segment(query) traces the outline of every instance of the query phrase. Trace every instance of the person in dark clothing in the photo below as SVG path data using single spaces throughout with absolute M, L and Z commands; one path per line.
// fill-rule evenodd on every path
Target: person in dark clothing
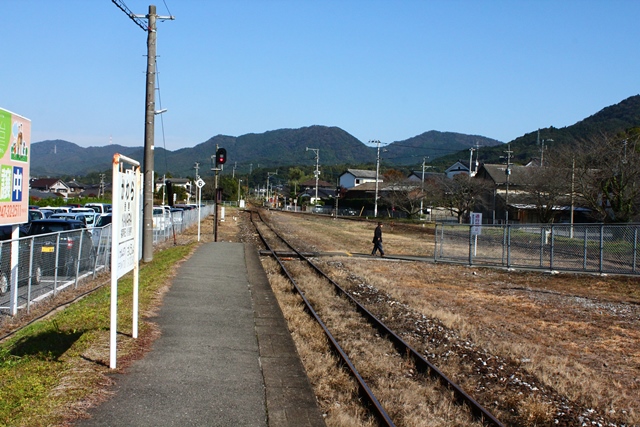
M 384 257 L 384 251 L 382 245 L 382 223 L 378 221 L 378 225 L 374 231 L 374 236 L 372 242 L 374 245 L 371 255 L 375 256 L 376 252 L 379 251 L 381 257 Z

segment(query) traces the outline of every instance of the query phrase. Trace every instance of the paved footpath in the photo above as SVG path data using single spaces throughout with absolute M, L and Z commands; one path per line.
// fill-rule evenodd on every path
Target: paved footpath
M 115 396 L 89 412 L 91 418 L 78 422 L 76 426 L 226 426 L 274 427 L 325 426 L 324 422 L 282 314 L 254 248 L 237 243 L 205 243 L 181 266 L 155 320 L 161 329 L 161 334 L 145 358 L 135 362 L 124 374 L 115 374 Z

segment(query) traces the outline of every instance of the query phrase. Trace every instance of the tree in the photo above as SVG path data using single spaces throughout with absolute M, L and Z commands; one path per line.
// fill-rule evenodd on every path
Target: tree
M 385 180 L 383 185 L 384 191 L 381 192 L 381 200 L 386 204 L 406 213 L 409 218 L 411 218 L 418 214 L 420 209 L 420 201 L 422 198 L 422 193 L 419 185 L 407 180 L 404 176 L 390 175 L 389 177 L 385 175 Z
M 523 169 L 526 179 L 527 185 L 522 188 L 522 191 L 528 195 L 530 200 L 535 204 L 535 208 L 539 221 L 543 223 L 552 223 L 560 212 L 557 207 L 568 202 L 570 191 L 570 169 L 551 166 L 544 167 L 528 167 Z
M 438 181 L 438 185 L 440 189 L 440 204 L 449 210 L 452 214 L 457 216 L 458 223 L 463 223 L 466 218 L 469 218 L 471 212 L 477 207 L 485 205 L 485 198 L 491 189 L 489 185 L 485 180 L 472 178 L 464 174 L 455 175 L 452 180 L 445 176 L 441 177 Z
M 573 150 L 571 161 L 576 163 L 573 169 L 575 191 L 579 198 L 587 207 L 591 209 L 593 218 L 598 221 L 608 223 L 628 222 L 638 219 L 640 215 L 640 130 L 636 128 L 612 138 L 604 136 L 598 140 L 583 141 L 578 149 Z
M 292 197 L 295 197 L 297 193 L 297 186 L 305 174 L 304 173 L 300 168 L 296 167 L 292 167 L 291 169 L 290 167 L 288 173 L 289 177 L 289 181 L 290 185 L 293 184 L 293 188 Z

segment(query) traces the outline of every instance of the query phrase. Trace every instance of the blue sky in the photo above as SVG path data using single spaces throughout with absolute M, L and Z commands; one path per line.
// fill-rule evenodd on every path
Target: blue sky
M 637 51 L 640 40 L 640 0 L 481 1 L 301 0 L 122 0 L 133 13 L 146 15 L 150 4 L 156 4 L 158 15 L 175 15 L 175 21 L 158 22 L 157 45 L 159 81 L 155 107 L 169 110 L 156 118 L 155 144 L 170 150 L 194 146 L 218 134 L 237 136 L 284 128 L 320 125 L 340 127 L 362 141 L 379 140 L 383 143 L 403 140 L 431 130 L 481 135 L 506 142 L 538 128 L 568 126 L 640 92 L 640 56 Z M 32 143 L 48 139 L 64 139 L 85 147 L 113 144 L 144 146 L 146 33 L 109 0 L 0 0 L 4 62 L 0 72 L 0 107 L 32 119 Z

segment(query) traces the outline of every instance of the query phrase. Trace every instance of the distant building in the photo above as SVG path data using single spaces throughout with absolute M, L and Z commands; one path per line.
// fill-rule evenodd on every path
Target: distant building
M 445 173 L 448 178 L 452 178 L 456 175 L 461 174 L 469 175 L 469 167 L 465 165 L 460 161 L 458 161 L 444 171 L 446 172 Z
M 43 192 L 47 192 L 54 193 L 66 198 L 69 197 L 70 191 L 70 187 L 66 183 L 59 179 L 55 178 L 43 178 L 39 179 L 37 178 L 30 181 L 30 190 L 37 190 Z
M 81 195 L 84 190 L 87 189 L 85 185 L 78 182 L 74 179 L 66 183 L 69 188 L 69 197 L 75 197 Z
M 423 174 L 422 170 L 415 170 L 410 172 L 409 176 L 407 178 L 408 181 L 413 182 L 422 182 L 422 174 Z M 444 176 L 444 174 L 436 172 L 430 172 L 424 171 L 424 180 L 425 182 Z
M 346 189 L 350 189 L 366 183 L 376 182 L 376 171 L 353 169 L 347 169 L 347 171 L 341 174 L 339 178 L 340 186 Z M 380 174 L 378 177 L 378 183 L 383 182 L 382 176 Z
M 308 199 L 310 204 L 316 203 L 315 196 L 316 183 L 314 179 L 297 184 L 300 190 L 296 198 L 303 200 Z M 318 199 L 324 201 L 325 203 L 334 199 L 336 194 L 336 186 L 326 181 L 318 180 Z

